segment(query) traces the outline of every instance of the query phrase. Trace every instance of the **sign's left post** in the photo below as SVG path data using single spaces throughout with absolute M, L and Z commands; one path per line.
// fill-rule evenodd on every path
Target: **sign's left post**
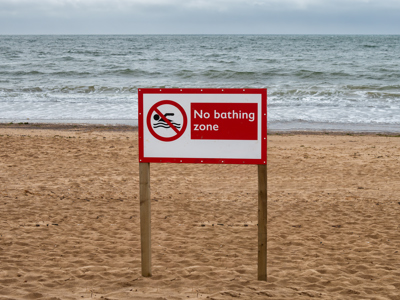
M 150 163 L 139 163 L 140 199 L 140 219 L 141 241 L 141 250 L 142 272 L 142 276 L 146 277 L 150 277 L 152 275 L 151 266 L 151 209 L 150 186 Z

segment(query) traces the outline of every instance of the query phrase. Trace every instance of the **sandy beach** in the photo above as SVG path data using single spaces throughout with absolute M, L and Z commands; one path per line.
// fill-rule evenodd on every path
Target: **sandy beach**
M 50 125 L 12 125 L 0 124 L 0 299 L 289 299 L 400 299 L 400 136 L 325 133 L 315 134 L 270 134 L 268 138 L 268 282 L 257 281 L 257 166 L 236 165 L 151 164 L 153 276 L 148 278 L 141 277 L 139 210 L 139 186 L 137 132 L 130 126 L 113 127 Z

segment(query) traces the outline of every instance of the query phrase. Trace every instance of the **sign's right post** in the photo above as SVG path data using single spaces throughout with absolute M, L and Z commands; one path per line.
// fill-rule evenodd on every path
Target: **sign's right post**
M 267 165 L 258 165 L 258 280 L 263 281 L 267 281 Z

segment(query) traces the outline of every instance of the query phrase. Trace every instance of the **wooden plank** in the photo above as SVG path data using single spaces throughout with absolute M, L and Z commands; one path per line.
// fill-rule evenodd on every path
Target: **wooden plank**
M 141 254 L 142 272 L 142 276 L 146 277 L 150 277 L 152 275 L 151 268 L 151 209 L 150 186 L 150 163 L 139 163 L 140 199 L 140 219 L 141 241 Z
M 258 280 L 267 281 L 267 165 L 258 165 Z

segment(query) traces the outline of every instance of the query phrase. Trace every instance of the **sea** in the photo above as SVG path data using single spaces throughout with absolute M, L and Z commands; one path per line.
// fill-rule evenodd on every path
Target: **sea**
M 138 88 L 267 88 L 268 130 L 285 131 L 310 130 L 400 132 L 400 35 L 36 35 L 1 35 L 0 40 L 0 122 L 22 122 L 115 124 L 138 125 Z

